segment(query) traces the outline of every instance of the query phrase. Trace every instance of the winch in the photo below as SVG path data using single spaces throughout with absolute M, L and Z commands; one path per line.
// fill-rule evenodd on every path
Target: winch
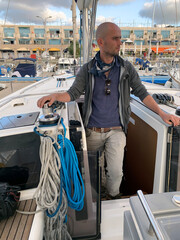
M 64 103 L 56 101 L 57 102 L 55 102 L 50 106 L 49 107 L 49 102 L 46 102 L 43 107 L 42 109 L 43 113 L 44 114 L 39 117 L 39 123 L 42 125 L 47 125 L 56 124 L 58 121 L 60 117 L 60 115 L 55 111 L 58 109 L 64 108 Z

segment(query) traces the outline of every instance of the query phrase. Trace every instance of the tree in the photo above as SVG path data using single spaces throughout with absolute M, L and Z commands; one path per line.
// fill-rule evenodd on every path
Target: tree
M 78 41 L 76 41 L 76 57 L 79 57 L 80 55 L 80 50 Z M 73 42 L 71 42 L 69 48 L 68 47 L 69 54 L 73 56 Z

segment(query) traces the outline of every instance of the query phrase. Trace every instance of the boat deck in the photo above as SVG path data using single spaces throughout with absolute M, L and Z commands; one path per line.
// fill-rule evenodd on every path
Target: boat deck
M 21 89 L 28 86 L 29 85 L 33 83 L 34 82 L 7 82 L 5 83 L 0 81 L 0 83 L 2 83 L 6 85 L 5 89 L 1 90 L 0 93 L 0 99 L 1 99 Z
M 34 218 L 34 214 L 30 215 L 27 215 L 19 213 L 16 212 L 12 217 L 10 217 L 7 219 L 0 221 L 0 240 L 27 240 L 29 237 L 30 232 L 32 224 Z M 20 201 L 19 205 L 18 210 L 31 212 L 36 210 L 36 203 L 35 199 L 30 199 L 28 200 Z
M 124 239 L 123 234 L 124 222 L 123 220 L 125 211 L 129 210 L 131 211 L 129 202 L 129 198 L 124 198 L 126 199 L 110 200 L 106 201 L 102 201 L 101 206 L 101 213 L 102 217 L 101 222 L 101 240 L 122 240 Z

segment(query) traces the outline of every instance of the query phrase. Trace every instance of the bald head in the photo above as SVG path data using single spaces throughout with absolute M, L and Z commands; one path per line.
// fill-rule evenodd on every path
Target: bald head
M 115 24 L 111 22 L 104 22 L 98 26 L 96 33 L 96 37 L 97 43 L 99 47 L 100 53 L 100 59 L 106 63 L 111 63 L 114 57 L 115 56 L 119 54 L 121 43 L 122 45 L 121 38 L 121 31 L 119 27 Z
M 101 24 L 100 24 L 97 29 L 96 32 L 96 40 L 101 39 L 99 38 L 103 39 L 108 35 L 109 31 L 111 31 L 112 28 L 119 28 L 117 25 L 111 22 L 105 22 Z

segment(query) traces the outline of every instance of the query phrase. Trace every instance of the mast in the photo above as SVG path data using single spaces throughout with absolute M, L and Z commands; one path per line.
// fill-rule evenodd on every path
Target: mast
M 86 63 L 88 60 L 88 31 L 89 33 L 88 24 L 88 8 L 83 8 L 82 17 L 82 23 L 83 29 L 82 27 L 83 33 L 83 63 Z
M 151 45 L 152 35 L 153 31 L 152 33 L 153 30 L 151 30 L 150 39 L 149 49 L 148 54 L 148 58 L 150 58 L 150 54 L 152 50 L 151 49 Z M 152 28 L 154 28 L 154 21 L 155 7 L 155 0 L 154 1 L 153 11 L 152 22 Z
M 72 0 L 72 15 L 73 29 L 73 58 L 76 59 L 76 30 L 77 32 L 76 27 L 76 7 L 75 0 Z
M 95 26 L 95 19 L 96 15 L 97 1 L 99 0 L 75 0 L 80 11 L 81 11 L 82 17 L 82 34 L 83 40 L 82 38 L 83 48 L 83 63 L 86 63 L 89 59 L 89 55 L 91 47 L 93 35 L 94 30 Z

